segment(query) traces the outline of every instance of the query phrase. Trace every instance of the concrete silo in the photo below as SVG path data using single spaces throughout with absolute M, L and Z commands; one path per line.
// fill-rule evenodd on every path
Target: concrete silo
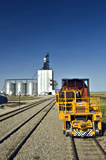
M 38 83 L 36 82 L 34 82 L 34 86 L 33 95 L 38 95 Z
M 14 95 L 15 93 L 15 83 L 14 83 L 11 81 L 6 81 L 5 86 L 5 90 L 6 94 L 10 95 Z
M 22 81 L 18 81 L 16 84 L 16 95 L 19 95 L 20 92 L 21 95 L 25 95 L 26 93 L 26 83 L 25 83 Z
M 33 80 L 28 82 L 27 83 L 27 95 L 37 95 L 37 82 L 34 82 Z
M 29 81 L 28 83 L 27 81 L 27 95 L 33 95 L 33 81 Z

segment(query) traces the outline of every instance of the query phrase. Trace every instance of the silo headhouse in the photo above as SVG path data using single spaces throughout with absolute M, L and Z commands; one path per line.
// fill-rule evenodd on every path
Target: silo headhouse
M 38 95 L 47 95 L 54 94 L 54 85 L 53 87 L 54 83 L 53 74 L 53 70 L 49 68 L 49 54 L 48 54 L 44 57 L 44 61 L 42 69 L 38 70 Z

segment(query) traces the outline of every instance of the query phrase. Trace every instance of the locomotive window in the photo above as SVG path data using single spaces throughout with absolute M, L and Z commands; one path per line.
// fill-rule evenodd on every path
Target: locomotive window
M 64 92 L 60 92 L 59 94 L 59 98 L 64 98 Z

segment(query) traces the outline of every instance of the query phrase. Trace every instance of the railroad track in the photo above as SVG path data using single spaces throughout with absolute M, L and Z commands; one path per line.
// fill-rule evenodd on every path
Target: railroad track
M 105 160 L 106 158 L 106 153 L 99 143 L 98 142 L 96 138 L 75 138 L 71 137 L 71 141 L 72 145 L 73 153 L 74 160 L 88 160 L 88 159 L 92 160 L 96 159 L 94 160 Z
M 37 112 L 36 113 L 21 124 L 6 136 L 2 139 L 0 141 L 1 144 L 0 149 L 1 153 L 0 157 L 3 157 L 0 159 L 6 159 L 11 160 L 16 156 L 18 152 L 25 143 L 27 140 L 37 128 L 39 125 L 49 112 L 51 110 L 55 103 L 53 99 L 51 102 L 50 102 L 45 106 Z
M 24 111 L 19 114 L 15 114 L 15 116 L 10 116 L 9 114 L 9 118 L 4 120 L 5 121 L 0 122 L 0 129 L 1 127 L 0 134 L 0 139 L 4 139 L 4 137 L 6 137 L 8 133 L 12 132 L 14 130 L 23 122 L 24 122 L 31 117 L 37 112 L 41 109 L 51 101 L 53 100 L 53 99 L 51 100 L 45 101 L 41 103 L 38 105 L 36 105 L 27 110 Z
M 47 99 L 41 100 L 37 102 L 35 102 L 31 104 L 25 106 L 21 108 L 8 112 L 4 114 L 0 115 L 0 122 L 1 122 L 10 118 L 18 114 L 23 112 L 36 106 L 43 103 L 44 102 L 48 101 L 49 100 L 54 98 L 49 98 Z

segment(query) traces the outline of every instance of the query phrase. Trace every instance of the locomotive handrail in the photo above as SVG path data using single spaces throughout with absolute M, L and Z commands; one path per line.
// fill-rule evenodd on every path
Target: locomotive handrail
M 59 98 L 59 104 L 62 105 L 63 103 L 65 108 L 64 113 L 66 111 L 66 107 L 69 107 L 68 104 L 72 104 L 72 107 L 75 107 L 73 109 L 75 113 L 76 111 L 76 107 L 82 107 L 80 106 L 84 107 L 83 105 L 86 103 L 90 104 L 87 106 L 89 107 L 85 107 L 86 111 L 87 112 L 89 112 L 91 110 L 100 111 L 98 112 L 102 111 L 100 109 L 100 98 L 96 97 L 92 98 L 94 97 L 86 97 L 82 98 Z M 68 111 L 69 113 L 69 110 Z

